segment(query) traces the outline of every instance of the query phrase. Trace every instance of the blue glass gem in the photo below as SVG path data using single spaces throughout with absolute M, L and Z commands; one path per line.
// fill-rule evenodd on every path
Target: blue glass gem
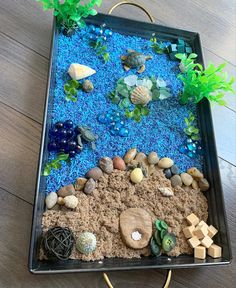
M 67 137 L 66 135 L 67 139 L 71 139 L 72 138 L 74 134 L 74 130 L 72 129 L 68 129 L 67 132 Z
M 66 120 L 64 123 L 64 127 L 67 128 L 72 128 L 73 126 L 73 122 L 70 120 Z
M 51 128 L 49 134 L 51 135 L 49 136 L 55 137 L 53 136 L 57 136 L 58 130 L 56 127 L 52 127 L 54 128 Z
M 122 137 L 127 137 L 129 133 L 128 129 L 124 127 L 122 127 L 119 132 L 119 135 Z
M 106 29 L 104 33 L 106 35 L 104 36 L 111 37 L 112 35 L 112 31 L 110 29 Z
M 81 146 L 77 145 L 75 148 L 75 150 L 74 150 L 77 154 L 81 152 L 82 150 Z
M 115 122 L 111 122 L 110 124 L 110 128 L 113 129 L 116 125 L 116 123 Z
M 189 143 L 188 145 L 187 143 L 188 150 L 191 151 L 195 151 L 196 149 L 197 148 L 195 143 Z
M 58 129 L 62 129 L 64 125 L 63 122 L 57 122 L 56 124 L 55 122 L 55 127 Z
M 94 35 L 90 35 L 89 38 L 91 41 L 96 41 L 97 40 L 97 36 L 93 34 Z
M 74 150 L 76 148 L 77 144 L 75 141 L 70 141 L 69 140 L 68 145 L 69 150 Z
M 106 124 L 107 122 L 107 116 L 103 114 L 102 114 L 98 116 L 98 121 L 103 124 Z
M 184 154 L 188 152 L 188 150 L 187 146 L 183 146 L 183 144 L 179 149 L 180 152 Z
M 56 151 L 58 147 L 57 143 L 54 141 L 53 141 L 49 143 L 48 146 L 48 151 L 52 152 L 50 151 Z
M 191 151 L 188 151 L 187 155 L 191 158 L 194 158 L 195 157 L 195 153 Z
M 100 28 L 96 28 L 95 30 L 95 34 L 99 36 L 102 36 L 103 32 L 104 31 Z
M 57 134 L 57 136 L 61 139 L 66 138 L 67 134 L 67 131 L 64 129 L 60 129 Z
M 108 39 L 106 38 L 108 37 L 104 36 L 101 38 L 105 41 Z
M 67 144 L 67 140 L 65 139 L 60 139 L 58 143 L 60 148 L 65 148 Z
M 186 141 L 187 144 L 189 144 L 193 142 L 191 138 L 188 138 Z
M 110 122 L 114 121 L 113 120 L 113 115 L 112 115 L 109 113 L 106 114 L 106 119 Z
M 74 158 L 76 156 L 76 152 L 73 150 L 71 151 L 69 151 L 69 156 L 70 158 Z
M 203 150 L 201 146 L 198 146 L 197 148 L 197 152 L 199 155 L 203 155 Z

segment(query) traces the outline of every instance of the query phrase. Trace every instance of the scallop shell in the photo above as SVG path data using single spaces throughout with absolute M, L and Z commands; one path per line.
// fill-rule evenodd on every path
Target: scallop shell
M 174 196 L 174 194 L 172 190 L 168 187 L 159 187 L 158 189 L 163 195 L 163 196 L 167 197 Z
M 133 91 L 131 95 L 131 102 L 136 105 L 139 104 L 144 105 L 144 106 L 148 104 L 152 99 L 149 93 L 149 91 L 146 87 L 142 86 L 137 86 Z

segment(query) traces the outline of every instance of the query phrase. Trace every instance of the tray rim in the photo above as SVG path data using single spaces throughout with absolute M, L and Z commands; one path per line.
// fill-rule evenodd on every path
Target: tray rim
M 63 273 L 86 272 L 118 271 L 125 270 L 154 269 L 152 268 L 170 269 L 193 268 L 207 266 L 229 265 L 232 260 L 232 253 L 231 249 L 227 218 L 225 208 L 223 193 L 220 176 L 216 146 L 213 125 L 211 109 L 209 102 L 205 99 L 198 105 L 198 109 L 204 116 L 206 112 L 208 117 L 206 123 L 206 127 L 211 128 L 211 151 L 213 151 L 215 166 L 216 164 L 216 170 L 212 178 L 216 180 L 219 192 L 220 200 L 222 208 L 222 214 L 225 226 L 225 236 L 227 241 L 228 255 L 229 257 L 221 262 L 204 263 L 204 262 L 199 263 L 177 264 L 172 265 L 166 264 L 158 265 L 134 266 L 130 267 L 126 266 L 122 267 L 118 266 L 117 267 L 101 268 L 66 269 L 62 270 L 61 269 L 55 270 L 50 269 L 48 270 L 41 270 L 33 264 L 34 260 L 35 239 L 36 225 L 36 221 L 39 197 L 39 189 L 41 176 L 41 172 L 44 154 L 45 135 L 47 123 L 50 89 L 50 85 L 52 77 L 52 69 L 54 56 L 55 52 L 53 48 L 57 39 L 58 29 L 56 25 L 56 18 L 54 17 L 53 21 L 49 60 L 47 84 L 46 95 L 44 105 L 44 114 L 42 126 L 41 138 L 36 183 L 33 211 L 32 222 L 30 245 L 29 251 L 28 266 L 30 272 L 34 274 L 54 274 Z M 202 47 L 199 33 L 181 29 L 166 26 L 153 23 L 149 23 L 116 16 L 100 13 L 96 16 L 87 18 L 87 22 L 91 24 L 102 24 L 101 19 L 120 21 L 124 21 L 133 25 L 144 25 L 147 27 L 159 29 L 163 33 L 170 32 L 176 39 L 176 36 L 184 38 L 188 36 L 192 38 L 192 40 L 197 42 L 198 46 L 198 62 L 204 66 Z M 78 260 L 69 260 L 72 261 L 80 261 Z M 127 261 L 127 259 L 122 259 Z

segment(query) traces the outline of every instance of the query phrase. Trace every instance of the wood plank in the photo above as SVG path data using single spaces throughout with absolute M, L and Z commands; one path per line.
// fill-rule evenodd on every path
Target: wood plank
M 28 246 L 29 246 L 32 209 L 31 205 L 0 189 L 0 225 L 2 229 L 2 235 L 0 239 L 0 251 L 2 258 L 0 265 L 0 287 L 18 288 L 22 287 L 27 288 L 33 287 L 38 288 L 64 287 L 71 288 L 73 287 L 84 288 L 106 287 L 103 281 L 101 273 L 93 273 L 80 274 L 36 276 L 29 273 L 27 269 Z M 233 287 L 235 274 L 236 261 L 234 260 L 232 266 L 196 269 L 173 270 L 173 280 L 170 287 L 176 288 L 213 287 L 217 288 L 226 287 Z M 164 280 L 164 272 L 159 270 L 148 270 L 144 271 L 136 271 L 116 272 L 108 273 L 114 287 L 125 288 L 139 288 L 143 287 L 148 288 L 160 287 Z M 228 221 L 232 240 L 236 239 L 236 226 L 235 217 L 236 197 L 235 193 L 236 189 L 236 168 L 222 160 L 220 162 L 222 179 L 226 202 L 226 208 L 228 217 Z M 236 244 L 234 240 L 232 247 L 234 256 L 236 252 Z
M 42 122 L 45 97 L 48 65 L 48 60 L 6 36 L 0 33 L 0 65 L 1 69 L 0 86 L 0 101 L 10 106 L 37 121 Z

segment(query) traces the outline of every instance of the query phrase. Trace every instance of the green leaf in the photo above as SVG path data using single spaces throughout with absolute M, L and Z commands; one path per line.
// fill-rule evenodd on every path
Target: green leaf
M 69 154 L 67 154 L 61 153 L 63 154 L 58 154 L 57 159 L 60 161 L 64 161 L 68 159 L 69 158 Z
M 74 96 L 78 95 L 77 94 L 77 90 L 74 88 L 70 88 L 69 93 L 70 94 Z
M 130 102 L 128 98 L 125 98 L 121 100 L 119 106 L 121 108 L 128 108 L 130 104 Z
M 140 114 L 138 115 L 134 115 L 133 118 L 137 123 L 141 122 L 141 118 Z
M 193 135 L 192 134 L 191 139 L 195 141 L 199 141 L 200 140 L 200 136 L 198 135 Z
M 144 116 L 148 116 L 150 112 L 150 110 L 146 107 L 142 107 L 141 110 L 141 114 Z
M 43 176 L 47 176 L 50 175 L 51 171 L 51 167 L 47 165 L 46 165 L 42 174 Z
M 127 118 L 132 118 L 133 116 L 133 111 L 130 111 L 127 109 L 126 108 L 125 115 Z

